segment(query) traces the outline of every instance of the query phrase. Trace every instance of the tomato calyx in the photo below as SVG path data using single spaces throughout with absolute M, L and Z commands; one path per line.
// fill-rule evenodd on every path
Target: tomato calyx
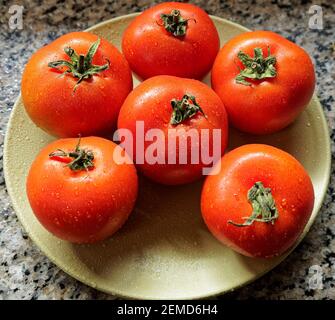
M 92 44 L 88 51 L 86 55 L 78 55 L 74 49 L 70 47 L 65 47 L 64 51 L 71 60 L 72 61 L 63 60 L 59 60 L 47 63 L 50 68 L 60 69 L 58 67 L 66 67 L 69 68 L 62 73 L 64 74 L 70 73 L 74 76 L 72 77 L 79 78 L 74 88 L 74 92 L 78 85 L 85 79 L 87 79 L 96 74 L 109 68 L 110 64 L 108 59 L 106 64 L 100 66 L 92 64 L 92 60 L 97 51 L 100 44 L 100 38 L 98 38 L 97 41 Z
M 81 140 L 80 137 L 74 151 L 68 152 L 66 152 L 60 149 L 49 154 L 50 159 L 51 158 L 60 157 L 66 157 L 73 158 L 73 160 L 67 164 L 66 163 L 66 167 L 68 167 L 73 171 L 88 170 L 93 168 L 94 166 L 93 159 L 94 161 L 94 155 L 92 151 L 90 150 L 81 149 L 80 146 L 80 142 Z
M 163 22 L 162 26 L 163 25 L 166 31 L 167 31 L 176 37 L 181 37 L 185 36 L 188 23 L 189 19 L 184 19 L 181 15 L 180 11 L 176 9 L 173 9 L 170 14 L 161 14 L 160 16 Z
M 241 227 L 248 226 L 252 225 L 254 221 L 256 221 L 274 224 L 275 220 L 277 219 L 279 215 L 276 206 L 275 202 L 271 193 L 271 188 L 265 188 L 262 182 L 258 181 L 248 190 L 248 199 L 251 204 L 253 209 L 252 213 L 250 217 L 242 217 L 246 220 L 243 224 L 236 223 L 230 220 L 227 222 L 235 226 Z
M 251 86 L 251 83 L 246 79 L 255 79 L 259 80 L 267 78 L 272 78 L 276 76 L 277 72 L 275 67 L 276 61 L 276 56 L 271 55 L 269 46 L 268 49 L 268 57 L 264 58 L 262 48 L 254 48 L 254 58 L 251 57 L 247 54 L 242 51 L 239 51 L 237 56 L 242 63 L 245 67 L 244 69 L 240 69 L 240 73 L 235 77 L 236 83 L 244 85 Z
M 193 95 L 185 94 L 181 100 L 179 100 L 175 99 L 171 100 L 171 105 L 173 110 L 170 121 L 170 124 L 175 125 L 179 124 L 185 120 L 190 118 L 194 116 L 196 113 L 201 112 L 206 119 L 207 117 L 200 106 L 196 101 L 196 99 Z

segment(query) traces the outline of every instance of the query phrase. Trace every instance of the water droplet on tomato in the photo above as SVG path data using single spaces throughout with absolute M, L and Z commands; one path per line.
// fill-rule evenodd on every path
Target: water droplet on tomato
M 281 203 L 282 207 L 286 207 L 287 203 L 287 201 L 284 197 L 281 201 Z

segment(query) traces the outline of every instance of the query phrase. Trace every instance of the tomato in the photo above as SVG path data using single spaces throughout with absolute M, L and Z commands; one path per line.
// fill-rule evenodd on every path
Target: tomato
M 255 31 L 241 34 L 228 41 L 219 52 L 212 69 L 212 87 L 222 100 L 226 108 L 230 122 L 237 128 L 243 131 L 254 134 L 267 134 L 281 130 L 293 122 L 308 104 L 313 94 L 315 85 L 315 76 L 312 62 L 308 54 L 300 47 L 279 35 L 269 31 Z
M 188 78 L 202 79 L 211 68 L 215 58 L 219 50 L 219 37 L 214 24 L 206 12 L 196 6 L 187 3 L 169 2 L 165 2 L 148 9 L 135 18 L 124 32 L 122 43 L 122 50 L 131 67 L 131 69 L 144 79 L 158 75 L 170 75 Z
M 118 112 L 125 98 L 132 89 L 132 76 L 128 63 L 118 49 L 106 40 L 88 32 L 74 32 L 62 36 L 48 45 L 40 49 L 31 57 L 26 66 L 23 74 L 21 91 L 24 104 L 28 114 L 35 124 L 52 135 L 63 137 L 69 137 L 93 135 L 107 135 L 115 129 Z
M 212 234 L 225 245 L 246 256 L 266 258 L 282 254 L 294 244 L 302 232 L 312 212 L 314 201 L 314 194 L 312 182 L 302 165 L 293 157 L 287 153 L 272 146 L 256 144 L 242 146 L 226 154 L 217 165 L 221 165 L 219 175 L 209 175 L 204 184 L 201 197 L 201 209 L 204 220 Z
M 136 169 L 128 157 L 129 163 L 121 163 L 122 158 L 128 155 L 123 155 L 121 147 L 106 139 L 95 137 L 81 138 L 79 145 L 77 138 L 60 139 L 44 147 L 34 161 L 28 174 L 26 188 L 29 201 L 32 209 L 36 217 L 45 228 L 59 238 L 76 243 L 90 243 L 105 239 L 115 233 L 124 223 L 133 209 L 137 194 L 138 185 Z
M 202 155 L 206 154 L 206 149 L 212 155 L 214 151 L 215 129 L 218 134 L 218 141 L 215 145 L 219 160 L 227 144 L 227 116 L 222 102 L 212 89 L 200 81 L 170 76 L 156 76 L 143 82 L 130 93 L 121 108 L 118 120 L 118 129 L 128 129 L 134 138 L 133 149 L 132 151 L 138 167 L 144 175 L 159 183 L 170 185 L 183 184 L 197 180 L 202 176 L 203 168 L 210 165 Z M 208 131 L 208 139 L 201 140 L 201 135 L 203 131 Z M 137 125 L 143 122 L 143 136 L 139 135 L 141 130 Z M 152 129 L 157 129 L 161 135 L 157 134 L 158 137 L 154 137 Z M 157 147 L 155 151 L 152 150 L 154 142 Z M 195 155 L 192 161 L 193 154 L 198 155 L 198 162 Z M 147 156 L 153 153 L 152 159 Z M 169 143 L 176 148 L 169 147 Z M 175 136 L 175 143 L 172 141 Z

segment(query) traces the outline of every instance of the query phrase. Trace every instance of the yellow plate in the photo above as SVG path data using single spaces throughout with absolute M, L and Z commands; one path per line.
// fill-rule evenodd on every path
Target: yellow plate
M 243 257 L 220 244 L 207 230 L 201 218 L 199 207 L 199 198 L 202 182 L 178 187 L 163 187 L 141 179 L 138 204 L 125 226 L 110 239 L 102 243 L 93 245 L 75 245 L 59 240 L 46 231 L 39 223 L 33 215 L 26 196 L 25 183 L 29 167 L 34 158 L 41 148 L 54 139 L 35 126 L 30 120 L 25 112 L 20 96 L 10 117 L 4 148 L 4 162 L 6 183 L 15 210 L 23 226 L 36 244 L 56 265 L 75 278 L 88 285 L 105 292 L 131 298 L 150 299 L 177 299 L 202 298 L 226 292 L 253 281 L 277 265 L 286 255 L 270 260 L 254 259 Z M 321 107 L 315 96 L 311 103 L 295 123 L 282 132 L 267 137 L 250 137 L 232 130 L 230 134 L 230 148 L 247 143 L 266 143 L 284 149 L 300 160 L 311 176 L 316 196 L 314 211 L 299 241 L 304 237 L 313 222 L 321 206 L 327 187 L 330 171 L 330 144 L 327 126 Z M 120 48 L 121 36 L 126 27 L 136 15 L 132 14 L 104 22 L 89 29 L 93 33 L 105 37 Z M 212 17 L 220 34 L 221 45 L 234 36 L 248 29 L 217 17 Z

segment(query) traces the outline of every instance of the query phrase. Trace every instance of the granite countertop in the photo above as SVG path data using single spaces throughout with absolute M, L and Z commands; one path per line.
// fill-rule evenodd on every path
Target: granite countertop
M 95 0 L 72 1 L 57 0 L 9 1 L 3 0 L 0 7 L 0 143 L 0 156 L 2 161 L 2 149 L 8 118 L 20 89 L 20 80 L 23 67 L 30 56 L 36 49 L 69 31 L 81 30 L 110 18 L 145 9 L 155 2 L 147 0 L 131 0 L 111 1 Z M 332 48 L 335 37 L 335 3 L 327 0 L 318 1 L 323 13 L 323 30 L 316 30 L 308 27 L 308 22 L 311 15 L 307 13 L 313 2 L 304 0 L 274 0 L 270 1 L 262 0 L 252 1 L 234 0 L 230 1 L 200 0 L 194 2 L 212 14 L 234 21 L 252 29 L 267 29 L 275 31 L 304 47 L 314 59 L 318 82 L 317 92 L 324 109 L 330 130 L 332 142 L 332 160 L 335 155 L 335 112 L 334 108 L 335 54 Z M 254 283 L 219 298 L 248 299 L 335 299 L 335 166 L 333 161 L 330 185 L 321 211 L 306 238 L 290 256 L 275 269 Z M 1 160 L 0 170 L 0 299 L 114 299 L 115 297 L 101 293 L 75 280 L 63 272 L 45 257 L 26 235 L 13 210 L 5 185 Z M 8 21 L 11 15 L 8 11 L 12 4 L 24 5 L 23 29 L 14 31 L 8 27 Z M 312 289 L 309 285 L 314 270 L 323 275 L 322 286 Z

